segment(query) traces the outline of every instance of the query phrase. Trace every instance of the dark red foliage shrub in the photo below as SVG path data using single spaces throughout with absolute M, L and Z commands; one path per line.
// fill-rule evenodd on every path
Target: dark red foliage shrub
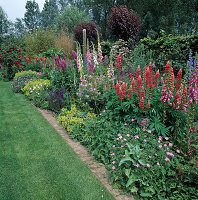
M 76 39 L 82 46 L 83 42 L 83 29 L 86 29 L 86 34 L 87 38 L 89 41 L 89 43 L 93 42 L 96 46 L 97 44 L 97 33 L 96 29 L 97 29 L 100 37 L 100 41 L 102 41 L 102 37 L 101 28 L 95 24 L 95 23 L 91 21 L 92 22 L 87 22 L 83 21 L 82 23 L 77 25 L 74 30 L 75 37 L 75 41 Z
M 109 17 L 108 22 L 108 27 L 111 34 L 117 37 L 117 39 L 121 39 L 126 40 L 132 39 L 134 41 L 138 41 L 140 35 L 141 23 L 140 19 L 139 17 L 135 15 L 134 11 L 131 8 L 129 11 L 126 5 L 121 5 L 123 6 L 115 6 L 112 8 L 112 12 Z

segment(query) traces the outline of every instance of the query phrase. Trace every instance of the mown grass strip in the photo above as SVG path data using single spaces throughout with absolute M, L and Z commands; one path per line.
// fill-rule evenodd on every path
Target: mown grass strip
M 99 199 L 111 200 L 115 199 L 106 189 L 92 173 L 88 167 L 80 160 L 71 148 L 61 137 L 57 132 L 43 117 L 29 101 L 21 94 L 14 94 L 10 89 L 10 83 L 0 82 L 0 199 L 3 200 L 72 200 L 101 200 Z

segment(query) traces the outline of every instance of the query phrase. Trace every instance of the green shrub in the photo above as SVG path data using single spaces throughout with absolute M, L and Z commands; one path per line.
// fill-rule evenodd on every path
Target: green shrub
M 38 74 L 38 72 L 30 70 L 29 71 L 25 71 L 19 72 L 15 74 L 14 79 L 15 79 L 20 76 L 33 75 Z
M 17 45 L 16 40 L 12 37 L 10 37 L 10 38 L 4 41 L 0 44 L 0 67 L 2 71 L 1 74 L 2 78 L 5 79 L 12 80 L 13 76 L 14 78 L 15 73 L 20 72 L 22 69 L 23 71 L 23 60 L 22 62 L 23 54 L 20 49 Z
M 36 94 L 35 93 L 39 95 L 39 93 L 43 90 L 47 90 L 47 88 L 48 88 L 50 84 L 50 80 L 40 79 L 36 79 L 38 80 L 35 80 L 28 82 L 22 90 L 26 96 L 30 98 L 31 100 L 32 95 Z
M 108 41 L 104 41 L 100 43 L 102 44 L 101 45 L 103 57 L 106 55 L 109 57 L 110 55 L 110 53 L 112 46 L 115 44 Z
M 31 100 L 32 100 L 33 104 L 39 107 L 43 108 L 47 108 L 48 107 L 47 94 L 48 96 L 47 90 L 50 84 L 50 80 L 40 79 L 36 79 L 38 80 L 35 80 L 28 82 L 22 90 L 27 97 Z
M 15 77 L 12 83 L 11 84 L 11 88 L 13 91 L 13 92 L 17 93 L 21 92 L 22 88 L 24 88 L 27 83 L 35 79 L 37 79 L 41 78 L 42 75 L 37 73 L 37 71 L 34 75 L 33 73 L 31 74 L 25 73 L 21 75 L 17 75 L 16 79 Z
M 91 119 L 95 117 L 96 115 L 93 113 L 87 112 L 83 112 L 77 109 L 75 105 L 73 103 L 70 110 L 63 108 L 58 118 L 58 122 L 66 129 L 69 134 L 73 133 L 72 132 L 72 126 L 82 127 L 87 119 Z
M 153 59 L 155 63 L 158 68 L 162 68 L 164 64 L 164 62 L 171 61 L 174 67 L 177 71 L 181 68 L 185 69 L 188 58 L 191 49 L 193 53 L 198 52 L 198 33 L 194 33 L 194 34 L 186 36 L 181 36 L 165 35 L 165 34 L 155 40 L 148 38 L 141 39 L 140 42 L 145 45 L 145 51 L 150 50 L 152 50 L 153 55 Z
M 26 33 L 25 40 L 25 53 L 27 57 L 31 56 L 35 56 L 39 54 L 48 50 L 49 49 L 54 47 L 55 43 L 55 36 L 53 31 L 51 30 L 44 31 L 40 29 L 39 29 L 31 35 Z

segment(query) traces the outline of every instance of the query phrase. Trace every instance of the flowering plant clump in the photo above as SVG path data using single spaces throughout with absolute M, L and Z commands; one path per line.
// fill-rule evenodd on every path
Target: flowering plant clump
M 1 43 L 0 48 L 0 68 L 4 69 L 3 70 L 3 72 L 1 72 L 2 77 L 5 79 L 12 80 L 16 72 L 19 72 L 23 70 L 23 65 L 22 63 L 23 55 L 19 47 L 18 48 L 16 44 L 15 46 L 15 41 L 9 41 L 6 43 Z
M 50 84 L 50 80 L 40 79 L 34 79 L 26 84 L 24 88 L 22 90 L 27 97 L 37 106 L 39 107 L 46 108 L 48 107 L 48 103 L 46 98 L 47 94 L 47 90 L 48 90 Z
M 138 128 L 139 129 L 132 129 L 132 131 L 126 130 L 128 132 L 118 133 L 117 137 L 112 147 L 110 164 L 108 167 L 112 173 L 111 180 L 116 183 L 117 182 L 121 187 L 124 186 L 126 190 L 145 198 L 154 199 L 158 199 L 175 198 L 187 199 L 192 196 L 195 191 L 195 185 L 194 190 L 190 190 L 187 186 L 183 180 L 187 178 L 188 174 L 186 173 L 181 174 L 181 168 L 185 169 L 185 164 L 183 164 L 183 160 L 181 156 L 181 151 L 172 143 L 168 137 L 159 136 L 157 140 L 150 130 L 146 129 L 142 130 Z M 179 194 L 175 196 L 174 192 L 175 190 L 180 191 L 184 190 L 188 193 L 185 194 Z M 191 172 L 196 176 L 193 166 L 190 167 Z M 176 178 L 177 185 L 172 184 Z M 189 181 L 193 184 L 193 179 Z M 167 186 L 171 183 L 171 187 Z
M 63 108 L 57 119 L 60 124 L 67 130 L 68 134 L 72 134 L 72 126 L 82 127 L 87 119 L 91 119 L 97 116 L 93 113 L 88 112 L 86 113 L 85 113 L 77 109 L 75 105 L 73 104 L 72 104 L 70 109 Z
M 48 104 L 48 109 L 49 109 L 57 113 L 58 112 L 64 107 L 68 107 L 70 104 L 70 93 L 65 90 L 67 89 L 60 89 L 56 88 L 58 89 L 50 89 L 46 92 L 48 92 L 47 98 Z
M 15 79 L 20 76 L 30 75 L 34 75 L 38 74 L 38 72 L 30 70 L 28 71 L 22 71 L 15 74 L 14 79 Z
M 99 104 L 98 99 L 103 93 L 106 89 L 105 81 L 106 77 L 101 75 L 99 76 L 93 75 L 89 74 L 91 75 L 85 75 L 82 79 L 81 77 L 81 82 L 79 86 L 79 91 L 78 89 L 77 95 L 82 103 L 85 104 L 89 104 L 90 107 L 95 108 L 96 108 L 98 104 Z
M 50 84 L 50 80 L 40 79 L 36 79 L 38 80 L 35 80 L 28 82 L 22 90 L 26 96 L 31 98 L 31 95 L 35 93 L 38 95 L 39 95 L 42 90 L 47 90 Z
M 13 81 L 11 84 L 11 88 L 14 92 L 18 93 L 21 92 L 21 91 L 25 86 L 27 83 L 35 79 L 40 79 L 42 75 L 36 72 L 36 73 L 31 72 L 31 73 L 25 71 L 23 72 L 22 72 L 15 74 L 16 79 L 15 77 Z

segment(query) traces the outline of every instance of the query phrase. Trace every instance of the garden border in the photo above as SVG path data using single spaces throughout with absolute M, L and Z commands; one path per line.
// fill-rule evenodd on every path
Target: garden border
M 134 200 L 133 196 L 129 194 L 123 195 L 120 194 L 120 190 L 116 189 L 113 188 L 109 183 L 108 173 L 105 167 L 97 162 L 94 158 L 88 151 L 86 147 L 81 145 L 80 142 L 73 141 L 73 140 L 69 138 L 69 136 L 64 128 L 58 124 L 55 117 L 53 115 L 52 111 L 40 109 L 41 108 L 37 108 L 37 109 L 43 116 L 57 131 L 61 136 L 70 146 L 81 160 L 86 163 L 89 168 L 92 172 L 100 181 L 106 188 L 115 198 L 117 200 Z

